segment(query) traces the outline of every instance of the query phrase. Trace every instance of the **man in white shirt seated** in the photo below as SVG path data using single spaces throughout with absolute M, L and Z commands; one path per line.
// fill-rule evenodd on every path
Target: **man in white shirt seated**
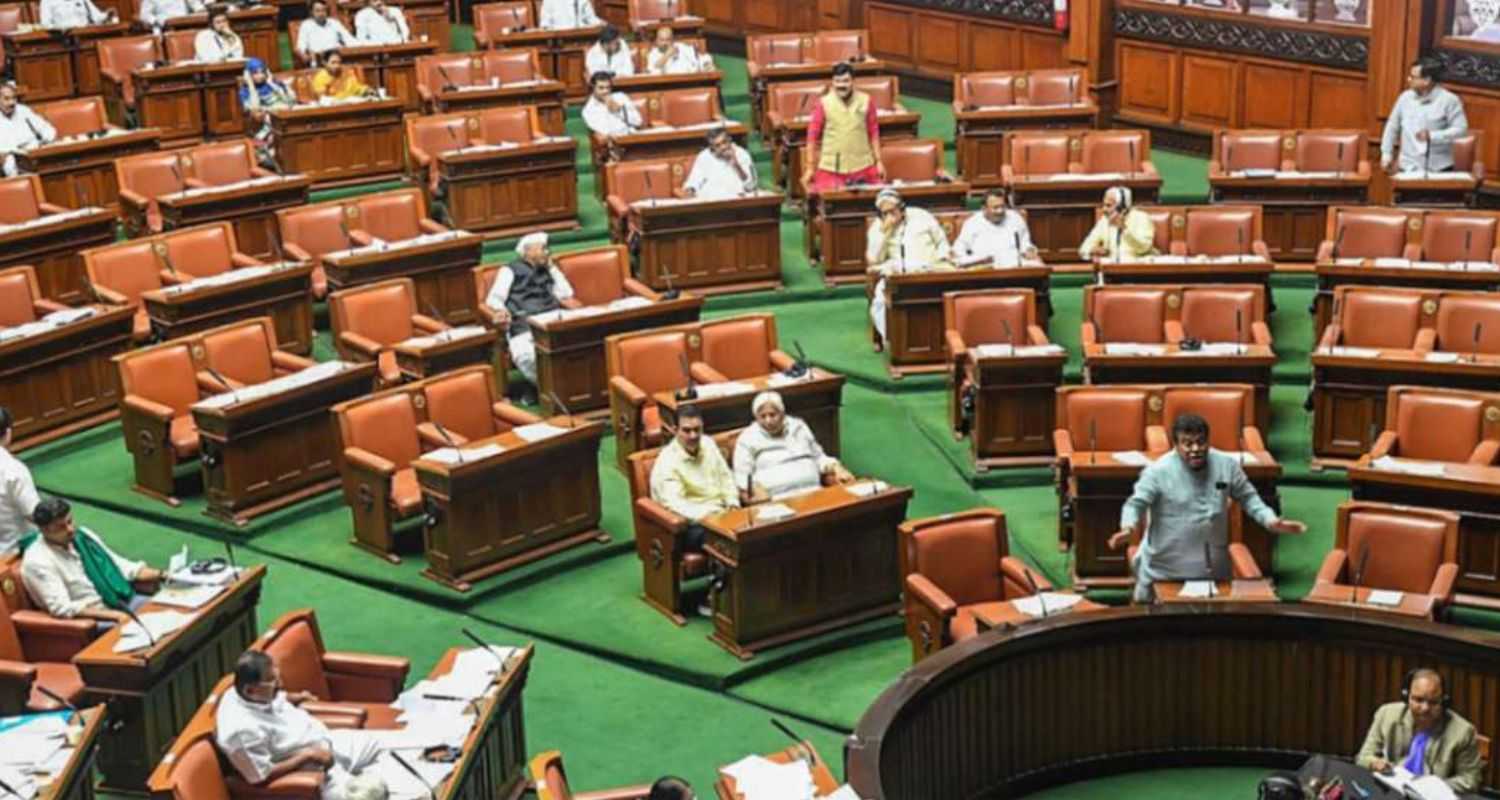
M 163 577 L 161 572 L 141 562 L 125 559 L 110 549 L 91 530 L 75 528 L 69 504 L 61 498 L 47 497 L 38 503 L 32 513 L 32 521 L 40 532 L 39 540 L 24 542 L 21 572 L 27 591 L 37 604 L 53 617 L 94 619 L 112 625 L 130 621 L 129 612 L 139 608 L 149 598 L 136 592 L 136 587 L 153 588 Z
M 591 76 L 601 72 L 610 72 L 613 76 L 634 76 L 635 66 L 631 51 L 622 40 L 618 29 L 612 25 L 606 25 L 601 32 L 597 41 L 587 50 L 585 58 L 585 73 Z
M 328 0 L 313 0 L 309 18 L 302 23 L 299 29 L 295 49 L 301 58 L 310 65 L 317 65 L 324 53 L 354 44 L 355 40 L 340 20 L 330 18 Z
M 657 28 L 653 40 L 653 46 L 646 52 L 646 72 L 653 75 L 694 73 L 711 69 L 713 65 L 711 58 L 705 55 L 701 57 L 691 45 L 675 42 L 675 31 L 671 26 L 663 24 Z
M 113 8 L 106 12 L 102 10 L 90 0 L 40 0 L 39 15 L 41 27 L 48 30 L 69 30 L 73 28 L 117 22 L 118 18 L 117 12 Z
M 517 258 L 498 272 L 496 279 L 484 302 L 485 306 L 497 313 L 496 326 L 505 328 L 512 363 L 523 373 L 529 383 L 520 388 L 522 403 L 533 404 L 537 401 L 537 376 L 533 334 L 526 320 L 531 315 L 565 308 L 578 308 L 581 304 L 574 298 L 574 290 L 564 274 L 551 259 L 548 234 L 538 231 L 521 238 L 516 247 Z
M 868 272 L 882 276 L 875 288 L 870 311 L 873 324 L 881 339 L 880 349 L 887 337 L 886 322 L 885 276 L 906 273 L 953 270 L 950 245 L 943 227 L 930 212 L 920 208 L 908 208 L 897 190 L 888 188 L 878 194 L 875 203 L 878 214 L 867 229 L 866 263 Z
M 206 4 L 200 0 L 145 0 L 141 5 L 138 17 L 139 21 L 146 26 L 158 31 L 162 28 L 169 19 L 206 12 Z
M 357 13 L 354 20 L 357 39 L 362 43 L 381 45 L 403 44 L 411 40 L 411 33 L 407 22 L 401 9 L 387 4 L 384 0 L 368 0 L 366 6 Z
M 582 117 L 591 131 L 607 138 L 628 134 L 645 126 L 644 119 L 637 105 L 626 94 L 613 91 L 612 75 L 607 72 L 597 72 L 590 76 L 591 94 L 582 111 Z
M 800 418 L 786 416 L 784 400 L 778 392 L 768 391 L 759 394 L 751 401 L 755 424 L 746 427 L 737 439 L 733 456 L 735 482 L 745 503 L 761 502 L 781 495 L 818 489 L 826 475 L 839 483 L 851 483 L 855 478 L 837 459 L 827 455 L 807 424 Z
M 234 688 L 220 699 L 215 718 L 215 744 L 244 780 L 259 787 L 293 772 L 308 770 L 326 772 L 321 793 L 322 800 L 355 800 L 386 797 L 387 787 L 377 775 L 358 773 L 375 763 L 380 751 L 377 741 L 364 731 L 347 729 L 333 730 L 299 706 L 316 698 L 307 692 L 289 693 L 282 691 L 279 671 L 268 654 L 252 650 L 241 654 L 235 666 Z
M 13 418 L 8 409 L 0 406 L 0 557 L 8 557 L 16 552 L 20 538 L 31 528 L 30 518 L 40 499 L 29 469 L 9 451 L 13 436 Z
M 539 27 L 546 30 L 557 30 L 590 27 L 601 25 L 602 21 L 596 13 L 591 0 L 542 0 Z
M 18 101 L 18 90 L 14 83 L 6 82 L 0 85 L 0 152 L 4 155 L 3 168 L 4 175 L 8 177 L 19 174 L 14 154 L 56 140 L 57 134 L 55 127 L 31 109 Z
M 986 193 L 983 208 L 966 219 L 953 245 L 954 257 L 961 262 L 990 263 L 998 267 L 1017 267 L 1024 261 L 1038 262 L 1038 252 L 1032 241 L 1026 219 L 1021 213 L 1011 207 L 1008 190 L 997 186 Z
M 725 128 L 715 128 L 707 134 L 707 147 L 698 154 L 680 192 L 680 196 L 705 200 L 716 200 L 737 197 L 756 191 L 758 180 L 752 157 L 746 149 L 735 143 Z
M 227 6 L 215 6 L 210 13 L 210 28 L 199 32 L 195 38 L 195 58 L 200 61 L 217 62 L 244 59 L 244 44 L 242 38 L 232 30 Z

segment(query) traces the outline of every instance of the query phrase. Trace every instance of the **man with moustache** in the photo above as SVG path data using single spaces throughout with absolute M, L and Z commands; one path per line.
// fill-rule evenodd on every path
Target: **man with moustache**
M 807 134 L 805 167 L 802 179 L 810 194 L 837 189 L 853 183 L 882 183 L 887 176 L 881 157 L 878 118 L 874 102 L 867 94 L 854 89 L 854 71 L 849 63 L 839 63 L 832 70 L 832 90 L 824 93 L 812 108 Z

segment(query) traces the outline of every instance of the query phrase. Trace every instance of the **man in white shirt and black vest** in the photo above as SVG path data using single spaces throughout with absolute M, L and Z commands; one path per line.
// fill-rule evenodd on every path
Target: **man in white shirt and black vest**
M 497 313 L 497 325 L 507 328 L 508 348 L 512 362 L 523 374 L 528 382 L 521 390 L 520 399 L 523 404 L 535 404 L 537 400 L 537 374 L 533 336 L 527 321 L 528 316 L 564 308 L 577 308 L 581 305 L 574 297 L 574 291 L 566 277 L 551 259 L 547 233 L 537 232 L 523 237 L 515 247 L 518 258 L 500 270 L 495 282 L 485 299 L 485 305 Z

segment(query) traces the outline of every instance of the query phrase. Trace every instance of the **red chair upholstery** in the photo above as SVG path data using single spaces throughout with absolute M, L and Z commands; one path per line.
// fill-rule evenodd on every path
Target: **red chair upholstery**
M 1058 389 L 1056 419 L 1061 427 L 1054 432 L 1054 446 L 1061 459 L 1077 450 L 1104 452 L 1129 451 L 1164 451 L 1163 447 L 1148 448 L 1147 431 L 1149 390 L 1136 387 L 1085 386 L 1069 386 Z
M 692 13 L 687 3 L 682 0 L 628 0 L 627 6 L 628 18 L 632 28 L 640 28 L 662 21 L 670 21 Z
M 26 3 L 6 3 L 0 5 L 0 33 L 8 33 L 18 31 L 21 25 L 27 22 L 29 16 Z M 5 68 L 6 62 L 4 54 L 0 51 L 0 69 Z
M 291 693 L 308 691 L 320 701 L 358 709 L 364 713 L 364 727 L 371 729 L 391 729 L 401 727 L 397 720 L 402 711 L 390 706 L 403 689 L 410 667 L 410 660 L 404 657 L 328 651 L 324 644 L 315 611 L 307 608 L 289 612 L 281 616 L 250 648 L 268 654 L 276 665 L 285 691 Z
M 747 66 L 753 75 L 761 68 L 775 64 L 795 64 L 806 63 L 814 59 L 810 41 L 804 48 L 805 33 L 778 33 L 746 37 L 747 53 Z
M 1216 132 L 1214 139 L 1214 149 L 1210 164 L 1210 176 L 1222 176 L 1228 173 L 1246 170 L 1277 170 L 1281 168 L 1283 149 L 1283 132 L 1274 130 L 1225 130 Z
M 87 619 L 66 619 L 54 617 L 36 605 L 25 586 L 20 573 L 21 559 L 17 557 L 0 562 L 0 596 L 12 626 L 19 638 L 20 648 L 30 661 L 69 664 L 74 656 L 94 639 L 97 633 L 95 620 Z M 52 705 L 43 703 L 41 698 L 33 698 L 37 708 L 52 709 Z
M 956 423 L 961 417 L 960 403 L 963 392 L 975 383 L 974 362 L 969 356 L 969 348 L 988 344 L 1041 345 L 1050 344 L 1046 331 L 1038 324 L 1034 291 L 1030 289 L 1005 288 L 944 293 L 943 299 L 944 338 L 953 384 L 958 390 L 951 393 L 950 419 Z
M 339 202 L 328 202 L 276 211 L 279 232 L 284 252 L 288 258 L 315 263 L 312 279 L 314 298 L 325 298 L 329 287 L 321 258 L 326 254 L 351 248 L 357 244 L 352 237 L 351 225 L 346 219 L 346 206 Z
M 246 138 L 239 138 L 212 142 L 194 147 L 185 159 L 188 185 L 196 187 L 227 185 L 262 177 L 269 177 L 275 174 L 257 165 L 253 142 Z
M 151 326 L 141 296 L 144 292 L 162 288 L 163 282 L 160 272 L 160 262 L 149 240 L 122 243 L 86 250 L 82 254 L 89 284 L 100 301 L 115 305 L 135 307 L 136 311 L 133 334 L 134 342 L 146 342 L 151 337 Z
M 609 377 L 610 408 L 616 435 L 618 461 L 624 469 L 630 453 L 662 445 L 664 439 L 654 395 L 658 392 L 680 390 L 688 384 L 681 367 L 682 359 L 693 360 L 689 345 L 689 327 L 696 334 L 698 325 L 691 325 L 612 335 L 605 339 L 606 372 Z
M 1500 407 L 1500 394 L 1431 387 L 1395 386 L 1387 391 L 1385 428 L 1362 463 L 1388 456 L 1463 464 L 1494 465 L 1500 452 L 1500 424 L 1486 420 L 1486 414 L 1495 415 Z
M 417 59 L 416 74 L 417 89 L 429 111 L 436 110 L 434 104 L 440 92 L 449 85 L 460 87 L 478 85 L 489 82 L 485 73 L 483 60 L 475 53 L 443 53 L 430 56 L 422 56 Z
M 348 213 L 352 239 L 361 244 L 369 244 L 375 237 L 387 241 L 401 241 L 429 233 L 440 233 L 449 230 L 429 218 L 425 197 L 420 189 L 408 188 L 357 197 L 347 208 L 355 209 Z
M 1298 131 L 1292 158 L 1283 162 L 1282 169 L 1309 172 L 1339 172 L 1366 177 L 1370 174 L 1365 133 L 1357 131 L 1318 130 Z
M 1043 176 L 1070 172 L 1070 144 L 1074 137 L 1065 131 L 1056 132 L 1046 131 L 1027 131 L 1017 133 L 1007 138 L 1005 145 L 1008 157 L 1003 167 L 1004 180 L 1009 183 L 1017 176 Z
M 314 366 L 316 361 L 277 350 L 274 323 L 270 317 L 257 317 L 213 329 L 199 335 L 202 351 L 202 362 L 206 368 L 198 371 L 196 376 L 200 388 L 206 392 L 218 393 L 266 382 Z M 228 380 L 227 384 L 221 381 L 220 377 Z
M 561 752 L 552 750 L 536 755 L 530 762 L 530 770 L 537 800 L 645 800 L 650 794 L 651 787 L 647 785 L 620 788 L 584 793 L 576 793 L 571 789 L 563 768 Z
M 1329 208 L 1329 238 L 1321 242 L 1317 255 L 1318 262 L 1326 262 L 1334 258 L 1378 258 L 1383 257 L 1400 258 L 1406 256 L 1408 214 L 1402 210 L 1366 209 L 1347 207 Z
M 1483 161 L 1483 131 L 1471 130 L 1465 134 L 1453 140 L 1451 144 L 1453 149 L 1454 170 L 1471 172 L 1481 184 L 1485 179 L 1485 165 Z
M 1496 219 L 1492 216 L 1467 215 L 1460 212 L 1428 213 L 1424 215 L 1421 240 L 1421 260 L 1442 262 L 1477 261 L 1500 261 L 1500 253 L 1496 249 Z
M 477 121 L 471 114 L 444 114 L 423 116 L 411 115 L 406 117 L 405 123 L 409 162 L 413 170 L 424 181 L 429 193 L 434 194 L 440 190 L 439 173 L 437 156 L 456 151 L 471 144 L 470 126 L 477 128 Z
M 1261 238 L 1259 209 L 1252 207 L 1218 209 L 1210 208 L 1189 209 L 1186 213 L 1186 231 L 1184 241 L 1171 243 L 1171 252 L 1186 255 L 1224 256 L 1229 255 L 1258 256 L 1269 261 L 1269 251 Z
M 63 305 L 41 297 L 41 292 L 35 271 L 30 265 L 0 269 L 0 328 L 17 326 L 32 322 L 52 312 L 66 309 Z
M 83 679 L 75 666 L 67 661 L 44 661 L 26 650 L 11 608 L 0 598 L 0 713 L 9 716 L 25 713 L 57 710 L 64 707 L 35 688 L 40 686 L 73 704 L 83 703 L 84 686 Z M 81 620 L 90 629 L 82 635 L 90 636 L 95 623 L 91 620 Z M 55 620 L 59 622 L 76 623 L 80 620 Z
M 120 158 L 114 162 L 117 186 L 128 235 L 135 237 L 160 232 L 163 228 L 163 222 L 157 201 L 161 196 L 181 191 L 187 187 L 186 164 L 182 150 L 146 153 Z
M 812 61 L 819 63 L 828 63 L 863 60 L 867 53 L 868 32 L 862 29 L 857 30 L 826 30 L 815 33 L 812 38 Z
M 149 239 L 163 263 L 162 279 L 165 284 L 185 282 L 195 278 L 219 275 L 238 267 L 258 266 L 258 260 L 238 252 L 234 229 L 230 222 L 215 222 L 160 234 Z
M 1144 213 L 1151 219 L 1153 226 L 1153 248 L 1159 253 L 1168 253 L 1175 243 L 1172 241 L 1173 233 L 1172 223 L 1174 215 L 1173 209 L 1157 206 L 1141 207 Z
M 650 94 L 644 106 L 650 123 L 659 123 L 671 126 L 689 126 L 724 121 L 717 87 L 699 87 L 695 88 L 669 90 Z
M 528 2 L 499 2 L 473 5 L 473 29 L 476 48 L 487 49 L 496 45 L 496 37 L 508 30 L 534 27 L 532 4 Z
M 494 369 L 488 365 L 476 365 L 441 374 L 415 385 L 425 400 L 427 421 L 420 423 L 417 429 L 424 446 L 433 449 L 450 446 L 450 442 L 459 445 L 504 433 L 516 427 L 541 422 L 542 418 L 499 398 L 496 391 Z
M 1365 564 L 1359 585 L 1367 588 L 1399 591 L 1434 598 L 1437 612 L 1451 603 L 1458 571 L 1457 552 L 1459 517 L 1452 512 L 1352 500 L 1339 506 L 1335 546 L 1324 559 L 1315 581 L 1335 595 L 1350 596 L 1353 590 L 1351 572 L 1363 560 Z
M 715 382 L 753 378 L 787 370 L 793 366 L 794 360 L 778 347 L 775 317 L 769 313 L 755 313 L 700 323 L 700 330 L 702 359 L 692 365 L 696 381 Z
M 975 610 L 1032 594 L 1026 574 L 1042 592 L 1053 588 L 1044 576 L 1009 554 L 1005 515 L 996 508 L 980 508 L 941 516 L 907 521 L 899 525 L 905 588 L 905 622 L 915 662 L 949 645 L 978 635 Z
M 163 32 L 161 37 L 163 46 L 167 59 L 173 62 L 195 59 L 196 55 L 196 35 L 198 30 L 168 30 Z
M 536 108 L 531 106 L 484 108 L 478 111 L 480 140 L 487 144 L 511 143 L 524 144 L 546 136 Z
M 1489 292 L 1445 292 L 1439 299 L 1435 323 L 1432 333 L 1432 346 L 1433 350 L 1476 354 L 1500 354 L 1500 298 Z
M 1017 92 L 1016 79 L 1021 73 L 1008 72 L 980 72 L 968 73 L 955 76 L 954 103 L 957 111 L 986 106 L 1003 107 L 1017 105 L 1026 97 L 1026 92 Z
M 416 517 L 423 512 L 422 494 L 411 462 L 421 454 L 417 414 L 410 391 L 403 386 L 337 405 L 332 410 L 338 426 L 342 447 L 341 474 L 345 499 L 351 511 L 355 535 L 354 544 L 397 563 L 394 526 L 396 521 Z
M 329 309 L 335 346 L 341 357 L 353 361 L 377 363 L 382 384 L 393 385 L 400 382 L 402 378 L 392 346 L 416 336 L 436 333 L 449 328 L 446 324 L 418 312 L 415 286 L 411 278 L 397 278 L 334 292 L 329 295 Z
M 13 224 L 29 221 L 45 215 L 61 213 L 68 209 L 46 201 L 41 181 L 37 175 L 29 174 L 0 179 L 0 223 Z
M 1415 349 L 1422 329 L 1422 294 L 1416 291 L 1375 287 L 1342 286 L 1335 289 L 1335 303 L 1341 310 L 1325 329 L 1318 348 L 1343 346 L 1396 349 Z
M 1179 310 L 1182 335 L 1206 342 L 1235 342 L 1270 346 L 1273 340 L 1266 319 L 1266 301 L 1264 287 L 1257 285 L 1208 285 L 1183 285 Z
M 130 74 L 150 62 L 160 62 L 163 58 L 160 41 L 154 35 L 99 39 L 97 48 L 100 72 L 106 83 L 106 87 L 113 97 L 119 97 L 127 108 L 135 105 L 135 86 Z
M 196 459 L 199 454 L 199 437 L 190 407 L 200 399 L 195 362 L 189 344 L 178 340 L 115 356 L 121 390 L 120 410 L 126 448 L 132 453 L 135 469 L 135 490 L 176 506 L 174 470 L 178 464 Z
M 1063 105 L 1084 103 L 1088 101 L 1088 84 L 1085 70 L 1079 68 L 1034 70 L 1029 71 L 1027 84 L 1021 97 L 1026 105 L 1038 106 L 1049 105 Z
M 631 276 L 630 260 L 627 249 L 620 245 L 608 245 L 556 255 L 555 262 L 574 290 L 574 297 L 584 306 L 601 305 L 631 296 L 644 297 L 656 301 L 660 295 Z
M 1178 416 L 1189 413 L 1202 417 L 1210 425 L 1210 446 L 1223 451 L 1232 452 L 1250 451 L 1261 452 L 1266 450 L 1262 436 L 1256 425 L 1255 389 L 1247 384 L 1213 384 L 1209 385 L 1168 385 L 1162 391 L 1161 422 L 1155 433 L 1147 432 L 1149 436 L 1170 442 L 1170 432 Z
M 606 199 L 606 207 L 609 214 L 612 239 L 618 243 L 624 243 L 630 235 L 628 222 L 630 205 L 635 202 L 653 198 L 662 199 L 672 198 L 682 186 L 695 156 L 670 157 L 613 162 L 604 166 L 605 180 L 609 193 Z
M 1082 341 L 1084 345 L 1108 343 L 1161 343 L 1166 341 L 1167 301 L 1168 293 L 1161 288 L 1136 286 L 1085 286 L 1084 310 L 1085 320 L 1082 324 Z
M 501 84 L 507 84 L 525 81 L 547 80 L 548 76 L 541 67 L 538 52 L 532 49 L 506 49 L 485 51 L 480 55 L 486 80 L 498 78 Z
M 1141 173 L 1152 175 L 1157 171 L 1150 160 L 1151 141 L 1149 131 L 1135 130 L 1115 131 L 1089 131 L 1084 134 L 1079 171 L 1085 174 L 1112 173 Z
M 887 179 L 917 182 L 936 180 L 947 175 L 943 165 L 943 144 L 940 140 L 928 139 L 912 139 L 908 140 L 881 141 L 882 160 L 886 168 Z

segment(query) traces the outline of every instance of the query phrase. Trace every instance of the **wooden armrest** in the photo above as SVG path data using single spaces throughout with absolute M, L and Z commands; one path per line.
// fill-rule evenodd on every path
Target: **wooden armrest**
M 370 246 L 373 242 L 373 238 L 371 234 L 361 229 L 349 230 L 348 237 L 351 242 L 358 246 Z
M 622 198 L 616 195 L 610 195 L 607 199 L 606 203 L 612 215 L 616 217 L 623 218 L 627 217 L 629 213 L 629 204 Z
M 656 302 L 662 298 L 660 294 L 645 284 L 634 278 L 626 278 L 623 282 L 623 288 L 628 294 L 646 298 Z
M 33 301 L 33 311 L 37 316 L 41 316 L 58 311 L 66 310 L 68 306 L 49 299 L 41 298 Z
M 149 199 L 134 190 L 122 188 L 118 190 L 118 197 L 130 205 L 140 207 L 145 207 L 149 205 Z
M 1421 259 L 1422 253 L 1421 245 L 1417 243 L 1407 243 L 1404 247 L 1400 257 L 1410 260 L 1417 260 Z
M 1255 426 L 1244 426 L 1241 431 L 1241 435 L 1244 449 L 1254 452 L 1264 452 L 1267 450 L 1261 432 Z
M 92 284 L 93 294 L 101 301 L 109 304 L 122 306 L 130 304 L 128 300 L 124 294 L 113 289 L 96 284 Z
M 0 660 L 0 685 L 11 687 L 29 694 L 31 687 L 35 680 L 37 668 L 34 664 L 11 660 Z
M 572 310 L 582 308 L 584 307 L 584 303 L 575 297 L 570 297 L 559 301 L 558 301 L 561 308 Z
M 13 612 L 10 618 L 21 640 L 23 651 L 36 661 L 55 662 L 68 662 L 77 653 L 86 647 L 97 636 L 97 624 L 94 620 L 77 618 L 67 619 L 54 617 L 44 612 L 30 609 Z
M 1270 261 L 1271 259 L 1269 248 L 1263 240 L 1254 240 L 1251 246 L 1252 253 L 1259 258 L 1266 261 Z
M 957 330 L 951 329 L 946 329 L 944 335 L 945 346 L 949 360 L 955 362 L 962 359 L 966 353 L 966 345 L 961 335 Z
M 1435 575 L 1429 594 L 1437 598 L 1440 605 L 1446 605 L 1452 601 L 1455 581 L 1458 575 L 1458 567 L 1456 563 L 1449 562 L 1440 565 Z
M 1264 577 L 1248 548 L 1242 542 L 1231 542 L 1228 547 L 1228 552 L 1233 578 L 1248 580 L 1260 579 Z
M 60 214 L 70 210 L 62 206 L 48 202 L 42 202 L 38 204 L 39 211 L 44 215 Z
M 949 618 L 955 615 L 957 611 L 957 603 L 925 576 L 918 573 L 911 573 L 906 576 L 905 582 L 908 597 L 928 608 L 935 614 L 944 618 Z
M 1432 328 L 1424 328 L 1418 330 L 1412 349 L 1419 352 L 1430 352 L 1435 348 L 1436 342 L 1436 330 Z
M 372 359 L 376 358 L 382 349 L 381 345 L 372 339 L 351 331 L 344 331 L 339 333 L 339 342 Z
M 620 394 L 624 400 L 637 407 L 643 406 L 648 402 L 649 398 L 646 393 L 623 376 L 615 375 L 610 380 L 611 391 Z
M 1002 167 L 1002 183 L 1007 186 L 1009 186 L 1014 182 L 1015 176 L 1013 168 L 1010 164 L 1004 164 Z
M 677 514 L 650 497 L 641 497 L 636 500 L 635 505 L 637 511 L 648 521 L 667 531 L 676 533 L 685 529 L 689 522 L 686 518 Z
M 197 385 L 202 392 L 211 395 L 215 395 L 230 391 L 230 390 L 236 387 L 219 380 L 209 373 L 205 371 L 198 371 L 195 376 Z
M 1325 329 L 1315 349 L 1319 349 L 1330 348 L 1338 344 L 1341 334 L 1341 328 L 1338 322 L 1330 322 Z
M 1338 584 L 1345 569 L 1347 561 L 1347 552 L 1340 549 L 1333 549 L 1325 557 L 1315 579 L 1315 583 L 1322 584 Z
M 164 286 L 173 286 L 182 284 L 191 281 L 192 277 L 180 272 L 166 269 L 161 269 L 158 274 L 159 279 Z
M 1000 569 L 1004 579 L 1024 588 L 1026 592 L 1030 595 L 1030 584 L 1025 576 L 1030 575 L 1038 590 L 1044 592 L 1054 588 L 1049 580 L 1041 573 L 1027 566 L 1019 559 L 1013 556 L 1004 556 L 1000 562 Z
M 1140 166 L 1140 172 L 1144 173 L 1149 176 L 1157 176 L 1158 172 L 1153 162 L 1145 161 Z
M 359 447 L 346 447 L 343 452 L 344 460 L 352 466 L 388 477 L 396 472 L 396 465 L 392 461 Z
M 362 707 L 320 700 L 310 700 L 301 704 L 300 708 L 317 718 L 328 720 L 343 721 L 354 721 L 353 725 L 338 725 L 334 727 L 363 728 L 368 718 L 368 711 Z
M 423 314 L 418 313 L 412 315 L 411 320 L 413 326 L 425 333 L 432 334 L 438 333 L 448 329 L 448 324 Z
M 423 233 L 432 234 L 449 232 L 450 228 L 427 218 L 424 218 L 419 221 L 419 226 Z
M 1027 330 L 1028 340 L 1029 344 L 1035 346 L 1043 346 L 1051 343 L 1046 332 L 1040 326 L 1034 325 L 1030 325 Z
M 432 161 L 432 156 L 425 151 L 415 146 L 409 147 L 409 153 L 415 163 L 422 167 L 427 167 Z
M 280 350 L 272 350 L 271 357 L 273 368 L 289 372 L 295 372 L 315 366 L 317 361 Z
M 719 372 L 706 363 L 700 362 L 693 362 L 689 370 L 693 380 L 699 383 L 716 383 L 729 381 L 728 377 Z
M 247 800 L 262 800 L 266 798 L 300 798 L 304 800 L 319 800 L 327 773 L 322 770 L 309 769 L 295 771 L 263 784 L 250 784 L 236 773 L 225 777 L 225 783 L 228 790 L 227 796 Z
M 200 179 L 192 177 L 188 177 L 183 180 L 186 188 L 208 188 L 209 184 Z
M 1478 444 L 1467 460 L 1469 464 L 1489 466 L 1494 464 L 1497 456 L 1500 455 L 1500 440 L 1483 440 Z
M 461 446 L 469 442 L 468 438 L 448 428 L 442 429 L 448 433 L 446 438 L 433 422 L 422 422 L 417 425 L 418 436 L 425 448 L 433 449 L 454 446 Z
M 1164 427 L 1160 425 L 1151 425 L 1146 428 L 1146 444 L 1148 452 L 1155 453 L 1168 451 L 1172 449 L 1171 439 Z
M 1186 242 L 1180 241 L 1174 241 L 1169 243 L 1168 252 L 1169 254 L 1174 255 L 1186 256 L 1188 253 Z
M 141 415 L 149 417 L 163 423 L 169 423 L 174 416 L 172 408 L 162 403 L 135 394 L 127 394 L 121 402 L 127 409 Z
M 1315 260 L 1318 262 L 1327 262 L 1332 260 L 1334 243 L 1332 240 L 1324 240 L 1319 245 L 1316 254 Z
M 283 255 L 289 259 L 299 261 L 310 261 L 314 260 L 310 252 L 298 245 L 293 243 L 284 243 L 282 246 Z
M 492 415 L 498 420 L 513 426 L 519 426 L 533 424 L 543 421 L 541 417 L 518 407 L 508 402 L 503 401 L 492 404 Z
M 1388 430 L 1384 430 L 1379 435 L 1368 454 L 1370 459 L 1375 459 L 1390 455 L 1397 446 L 1398 442 L 1398 435 L 1396 431 Z
M 263 262 L 256 258 L 245 254 L 236 252 L 231 255 L 231 262 L 233 266 L 238 268 L 263 266 Z
M 396 682 L 398 686 L 404 682 L 410 670 L 410 660 L 406 657 L 336 651 L 328 651 L 323 654 L 323 664 L 325 671 L 356 675 L 375 677 Z
M 1180 321 L 1174 320 L 1166 320 L 1163 325 L 1164 335 L 1167 342 L 1175 344 L 1181 342 L 1186 336 L 1185 331 Z

